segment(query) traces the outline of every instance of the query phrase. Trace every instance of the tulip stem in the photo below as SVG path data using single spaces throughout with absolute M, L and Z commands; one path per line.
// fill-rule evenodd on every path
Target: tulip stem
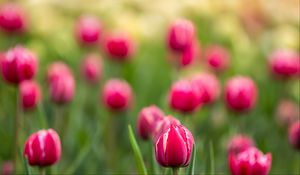
M 14 89 L 16 90 L 16 109 L 14 125 L 14 135 L 15 133 L 14 140 L 14 158 L 13 165 L 15 174 L 17 169 L 18 156 L 19 134 L 19 130 L 20 130 L 19 126 L 20 114 L 21 110 L 20 112 L 19 97 L 18 88 Z
M 172 174 L 174 175 L 178 175 L 179 169 L 178 167 L 174 167 L 176 168 L 172 168 Z
M 46 171 L 46 169 L 42 167 L 40 167 L 39 170 L 39 175 L 45 175 L 46 173 L 45 169 Z
M 214 153 L 213 144 L 211 140 L 210 143 L 210 161 L 211 173 L 209 174 L 215 174 L 214 169 L 215 171 L 214 158 Z

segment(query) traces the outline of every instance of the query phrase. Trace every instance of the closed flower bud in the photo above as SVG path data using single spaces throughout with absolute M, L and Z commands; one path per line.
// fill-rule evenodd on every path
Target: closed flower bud
M 153 105 L 152 106 L 146 107 L 141 110 L 138 116 L 137 127 L 138 133 L 141 138 L 145 140 L 149 139 L 149 137 L 151 137 L 154 131 L 156 124 L 158 121 L 163 119 L 164 115 L 164 113 L 157 107 Z
M 241 111 L 245 111 L 249 110 L 253 108 L 256 102 L 257 94 L 257 89 L 255 84 L 251 78 L 241 76 L 237 76 L 237 77 L 232 78 L 227 82 L 225 90 L 225 99 L 228 107 L 233 110 L 238 112 Z
M 253 147 L 254 145 L 254 141 L 249 137 L 245 135 L 237 135 L 233 137 L 232 137 L 229 142 L 228 145 L 228 153 L 232 153 L 237 154 L 244 151 L 249 148 Z
M 159 137 L 170 128 L 171 125 L 181 125 L 180 121 L 173 117 L 174 116 L 169 115 L 169 116 L 164 117 L 160 120 L 156 122 L 153 130 L 152 136 L 152 140 L 154 144 L 155 144 Z
M 93 84 L 97 83 L 100 79 L 102 74 L 102 63 L 100 58 L 96 55 L 89 55 L 84 58 L 82 66 L 82 72 L 83 76 L 87 82 Z
M 27 80 L 20 83 L 19 90 L 21 105 L 24 110 L 27 110 L 35 108 L 37 106 L 41 99 L 41 93 L 39 85 L 35 82 L 31 80 Z
M 0 174 L 3 175 L 13 175 L 14 170 L 13 163 L 10 161 L 6 161 L 2 163 L 1 168 Z
M 100 40 L 102 29 L 102 27 L 100 23 L 96 17 L 92 16 L 81 16 L 79 20 L 76 25 L 75 31 L 77 40 L 82 44 L 90 45 L 92 44 L 96 44 Z
M 6 32 L 11 33 L 22 32 L 24 31 L 26 27 L 26 23 L 25 16 L 23 12 L 20 7 L 16 4 L 10 3 L 6 4 L 5 4 L 0 7 L 0 29 L 1 29 Z
M 300 121 L 297 121 L 295 122 L 290 126 L 289 131 L 289 141 L 290 143 L 295 149 L 300 150 Z
M 2 77 L 8 82 L 16 85 L 20 83 L 21 81 L 26 80 L 32 79 L 35 75 L 37 71 L 38 63 L 38 61 L 35 55 L 28 50 L 20 46 L 16 47 L 11 49 L 6 52 L 0 61 L 2 62 L 0 62 Z
M 277 107 L 276 112 L 276 116 L 278 123 L 282 126 L 288 126 L 297 120 L 300 114 L 299 108 L 297 104 L 291 100 L 290 100 L 284 99 L 286 100 L 281 100 Z
M 59 161 L 61 157 L 61 144 L 60 139 L 57 133 L 53 129 L 50 129 L 46 130 L 41 130 L 37 132 L 32 134 L 27 140 L 25 144 L 24 151 L 24 156 L 27 158 L 29 165 L 43 167 L 52 165 Z
M 129 106 L 131 104 L 132 98 L 132 91 L 130 86 L 126 81 L 117 79 L 110 79 L 104 86 L 104 88 L 102 94 L 103 101 L 106 106 L 111 110 L 126 110 Z
M 161 166 L 166 167 L 184 167 L 189 165 L 194 143 L 194 139 L 192 134 L 191 133 L 188 129 L 181 125 L 171 125 L 169 129 L 164 133 L 160 136 L 156 143 L 155 148 L 155 153 L 156 159 Z
M 220 71 L 224 70 L 228 67 L 229 61 L 229 54 L 226 49 L 220 46 L 211 46 L 207 48 L 205 54 L 205 58 L 207 62 L 207 63 L 213 70 Z
M 200 50 L 199 43 L 198 45 L 197 41 L 193 41 L 193 43 L 184 50 L 183 53 L 179 53 L 181 54 L 180 59 L 180 65 L 181 67 L 185 67 L 192 64 L 197 56 L 199 55 Z
M 271 166 L 272 159 L 272 155 L 269 153 L 265 155 L 255 147 L 252 147 L 242 152 L 237 154 L 231 153 L 229 155 L 229 164 L 230 170 L 232 175 L 266 175 L 269 173 Z

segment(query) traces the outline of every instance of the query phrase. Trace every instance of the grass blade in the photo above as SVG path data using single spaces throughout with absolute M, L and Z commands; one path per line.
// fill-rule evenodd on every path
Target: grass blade
M 194 175 L 194 168 L 196 156 L 196 145 L 194 144 L 192 152 L 191 162 L 188 169 L 187 174 L 188 175 Z

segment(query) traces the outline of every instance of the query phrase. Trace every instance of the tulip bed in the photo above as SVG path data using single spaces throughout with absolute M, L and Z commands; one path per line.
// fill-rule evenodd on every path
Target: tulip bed
M 277 22 L 270 16 L 265 16 L 254 10 L 244 14 L 237 13 L 234 22 L 228 20 L 228 25 L 213 21 L 220 19 L 208 13 L 187 12 L 170 18 L 164 17 L 163 23 L 147 24 L 148 35 L 137 30 L 127 30 L 134 24 L 129 20 L 116 27 L 107 13 L 81 10 L 80 7 L 68 8 L 60 4 L 9 3 L 0 1 L 0 141 L 0 174 L 179 174 L 222 174 L 243 175 L 300 174 L 300 122 L 299 114 L 300 94 L 299 79 L 300 75 L 299 38 L 299 30 L 299 22 L 284 21 L 291 28 L 285 32 L 294 39 L 282 44 L 273 31 L 282 23 Z M 123 4 L 128 11 L 150 10 L 140 4 L 131 3 Z M 49 15 L 49 25 L 40 19 L 44 15 L 45 20 Z M 39 6 L 46 11 L 30 10 Z M 224 21 L 232 18 L 224 15 Z

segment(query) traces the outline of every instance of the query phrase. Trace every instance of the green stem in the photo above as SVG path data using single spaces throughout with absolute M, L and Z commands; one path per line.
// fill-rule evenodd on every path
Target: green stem
M 14 125 L 14 135 L 15 133 L 14 140 L 14 158 L 13 163 L 14 171 L 16 174 L 17 170 L 18 154 L 19 139 L 19 135 L 20 127 L 19 129 L 20 112 L 21 112 L 20 109 L 18 88 L 14 89 L 16 90 L 16 109 Z
M 210 145 L 210 159 L 211 171 L 210 169 L 211 173 L 211 174 L 215 174 L 215 170 L 214 172 L 215 168 L 214 159 L 214 153 L 213 144 L 211 140 Z
M 174 175 L 178 175 L 179 169 L 178 167 L 174 167 L 173 169 L 172 167 L 172 174 Z
M 39 170 L 39 175 L 45 175 L 46 173 L 45 174 L 46 171 L 45 170 L 47 169 L 40 167 Z

